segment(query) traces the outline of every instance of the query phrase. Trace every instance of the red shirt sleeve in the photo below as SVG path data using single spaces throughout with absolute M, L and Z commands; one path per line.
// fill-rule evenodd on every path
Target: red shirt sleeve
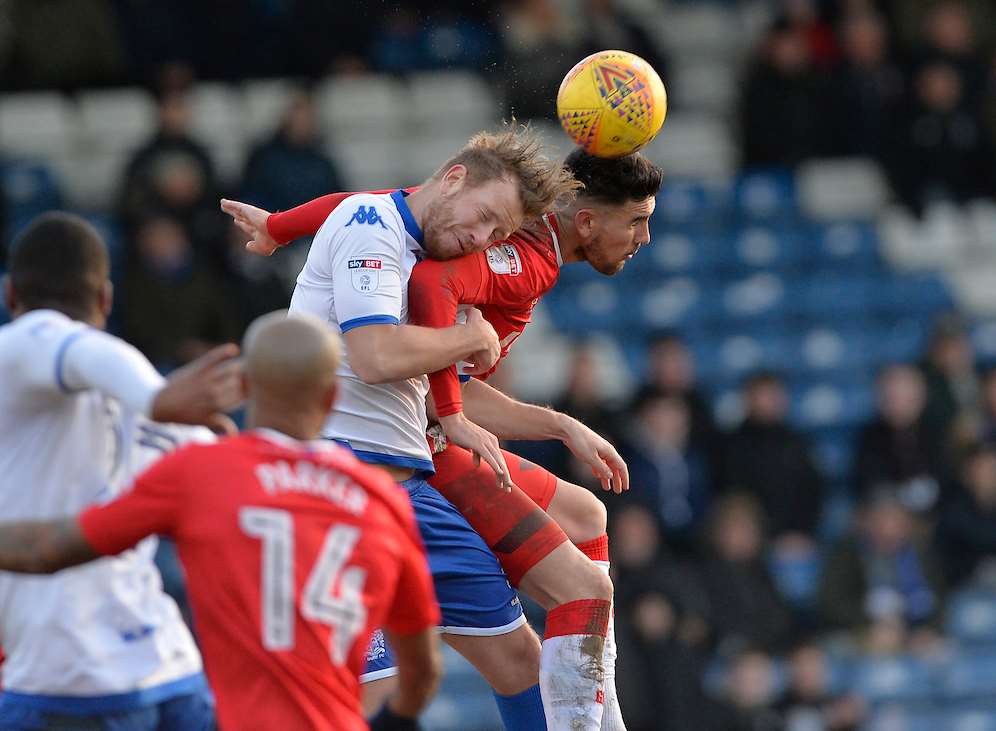
M 441 623 L 441 613 L 434 593 L 433 582 L 422 542 L 417 530 L 413 513 L 410 506 L 404 506 L 407 510 L 399 530 L 402 534 L 402 565 L 393 601 L 386 618 L 385 625 L 389 630 L 401 635 L 412 635 L 437 626 Z
M 80 515 L 79 522 L 84 537 L 94 550 L 105 555 L 115 555 L 133 546 L 145 537 L 155 534 L 170 536 L 174 534 L 181 500 L 183 467 L 190 449 L 182 449 L 164 457 L 136 478 L 131 490 L 109 503 L 89 508 Z
M 482 253 L 445 261 L 425 260 L 414 267 L 409 283 L 409 322 L 416 325 L 438 328 L 449 327 L 455 324 L 458 304 L 482 304 L 487 302 L 489 293 L 486 261 Z M 455 364 L 429 375 L 430 387 L 438 416 L 448 416 L 462 411 L 461 387 Z
M 341 192 L 324 195 L 287 211 L 271 213 L 267 218 L 266 224 L 268 232 L 278 244 L 285 245 L 296 239 L 314 235 L 332 212 L 345 199 L 357 193 L 354 192 Z M 374 194 L 385 194 L 397 189 L 365 191 Z M 408 193 L 416 189 L 409 187 Z

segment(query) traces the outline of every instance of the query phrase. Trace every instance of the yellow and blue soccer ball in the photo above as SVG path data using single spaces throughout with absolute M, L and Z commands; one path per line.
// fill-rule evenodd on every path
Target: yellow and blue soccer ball
M 599 157 L 614 158 L 631 154 L 648 144 L 659 132 L 666 116 L 667 102 L 666 90 L 657 72 L 642 58 L 626 51 L 608 50 L 590 55 L 572 68 L 561 83 L 557 98 L 558 117 L 566 133 L 588 153 Z

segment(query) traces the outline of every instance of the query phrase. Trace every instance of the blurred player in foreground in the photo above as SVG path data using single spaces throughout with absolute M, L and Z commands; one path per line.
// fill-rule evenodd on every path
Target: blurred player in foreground
M 244 345 L 249 432 L 213 445 L 187 446 L 162 459 L 136 479 L 131 490 L 109 504 L 88 509 L 79 516 L 56 520 L 0 524 L 0 570 L 46 573 L 121 552 L 153 533 L 175 538 L 188 577 L 189 591 L 222 728 L 242 731 L 284 729 L 351 731 L 367 728 L 360 711 L 358 678 L 373 627 L 386 627 L 399 660 L 400 689 L 374 727 L 409 729 L 435 689 L 440 672 L 435 633 L 439 613 L 412 509 L 405 496 L 383 473 L 365 466 L 342 447 L 317 439 L 335 400 L 340 349 L 337 336 L 318 319 L 277 312 L 260 318 L 248 331 Z
M 480 133 L 414 193 L 360 194 L 349 197 L 322 224 L 297 283 L 290 308 L 326 317 L 344 334 L 348 366 L 341 369 L 343 396 L 322 434 L 348 443 L 362 460 L 380 465 L 408 490 L 422 530 L 442 612 L 444 639 L 466 657 L 492 685 L 506 726 L 511 729 L 543 729 L 544 719 L 538 684 L 539 644 L 527 624 L 517 597 L 491 550 L 460 513 L 426 481 L 435 470 L 426 438 L 428 381 L 423 375 L 467 359 L 483 372 L 491 368 L 501 352 L 495 333 L 476 310 L 468 312 L 467 324 L 438 329 L 411 326 L 408 322 L 408 282 L 414 263 L 423 258 L 446 260 L 481 251 L 513 233 L 527 218 L 535 218 L 556 202 L 572 196 L 578 184 L 557 163 L 546 158 L 536 137 L 526 129 L 513 127 L 498 133 Z M 488 353 L 471 353 L 456 346 L 480 328 L 488 332 Z M 494 466 L 504 475 L 504 460 L 495 449 Z
M 0 514 L 6 520 L 45 520 L 112 499 L 130 478 L 130 445 L 141 439 L 140 426 L 149 420 L 206 424 L 235 431 L 223 412 L 241 399 L 236 345 L 222 346 L 164 380 L 136 349 L 102 331 L 112 302 L 107 249 L 95 230 L 78 216 L 51 212 L 36 219 L 14 243 L 3 294 L 14 321 L 0 328 L 0 498 Z M 2 666 L 1 727 L 6 730 L 120 728 L 138 731 L 212 729 L 215 716 L 198 652 L 173 600 L 164 594 L 153 560 L 154 540 L 116 557 L 46 579 L 0 575 L 0 644 L 7 655 Z
M 573 643 L 577 662 L 586 659 L 580 648 L 591 645 L 591 622 L 611 598 L 605 508 L 590 492 L 512 454 L 502 453 L 516 487 L 510 497 L 493 490 L 495 476 L 465 449 L 446 443 L 434 429 L 436 474 L 430 483 L 458 508 L 498 556 L 512 583 L 538 601 L 548 612 L 541 676 L 550 724 L 580 708 L 598 714 L 595 693 L 583 691 L 594 679 L 582 678 L 572 690 L 558 677 L 558 690 L 551 688 L 554 652 L 563 659 L 562 643 Z M 649 220 L 662 179 L 662 171 L 638 154 L 612 160 L 597 158 L 576 149 L 565 161 L 565 167 L 584 187 L 572 206 L 530 223 L 483 253 L 447 262 L 425 261 L 414 268 L 409 287 L 410 317 L 416 324 L 443 328 L 455 322 L 459 305 L 477 305 L 499 334 L 503 358 L 528 323 L 537 300 L 556 284 L 561 265 L 584 260 L 602 274 L 615 275 L 650 237 Z M 512 400 L 482 383 L 487 374 L 466 384 L 463 399 L 455 366 L 429 376 L 435 411 L 446 437 L 465 429 L 464 400 L 470 420 L 505 439 L 559 439 L 601 479 L 604 488 L 619 492 L 629 487 L 625 464 L 610 444 L 574 419 L 559 413 Z M 252 237 L 249 249 L 265 256 L 297 237 L 312 234 L 330 212 L 350 194 L 332 194 L 277 215 L 230 201 L 226 208 Z M 620 731 L 625 728 L 616 697 L 614 678 L 615 653 L 614 632 L 608 627 L 604 655 L 604 709 L 600 728 Z M 572 691 L 584 701 L 555 707 L 547 700 Z

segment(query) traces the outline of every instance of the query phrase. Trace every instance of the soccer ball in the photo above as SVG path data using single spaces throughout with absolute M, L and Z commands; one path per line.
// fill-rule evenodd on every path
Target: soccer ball
M 642 58 L 626 51 L 608 50 L 590 55 L 572 68 L 561 83 L 557 98 L 557 113 L 562 126 L 569 136 L 588 153 L 599 157 L 614 158 L 631 154 L 648 144 L 659 132 L 665 119 L 667 102 L 666 90 L 657 72 Z

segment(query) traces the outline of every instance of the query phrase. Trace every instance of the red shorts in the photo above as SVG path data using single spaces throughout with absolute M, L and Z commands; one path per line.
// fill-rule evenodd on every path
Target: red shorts
M 451 445 L 433 457 L 436 473 L 429 483 L 459 510 L 494 552 L 513 585 L 517 586 L 525 573 L 558 546 L 568 540 L 566 534 L 545 512 L 553 498 L 558 480 L 553 474 L 529 461 L 502 450 L 516 488 L 510 494 L 497 489 L 494 471 L 485 463 L 475 466 L 472 453 L 464 448 Z

